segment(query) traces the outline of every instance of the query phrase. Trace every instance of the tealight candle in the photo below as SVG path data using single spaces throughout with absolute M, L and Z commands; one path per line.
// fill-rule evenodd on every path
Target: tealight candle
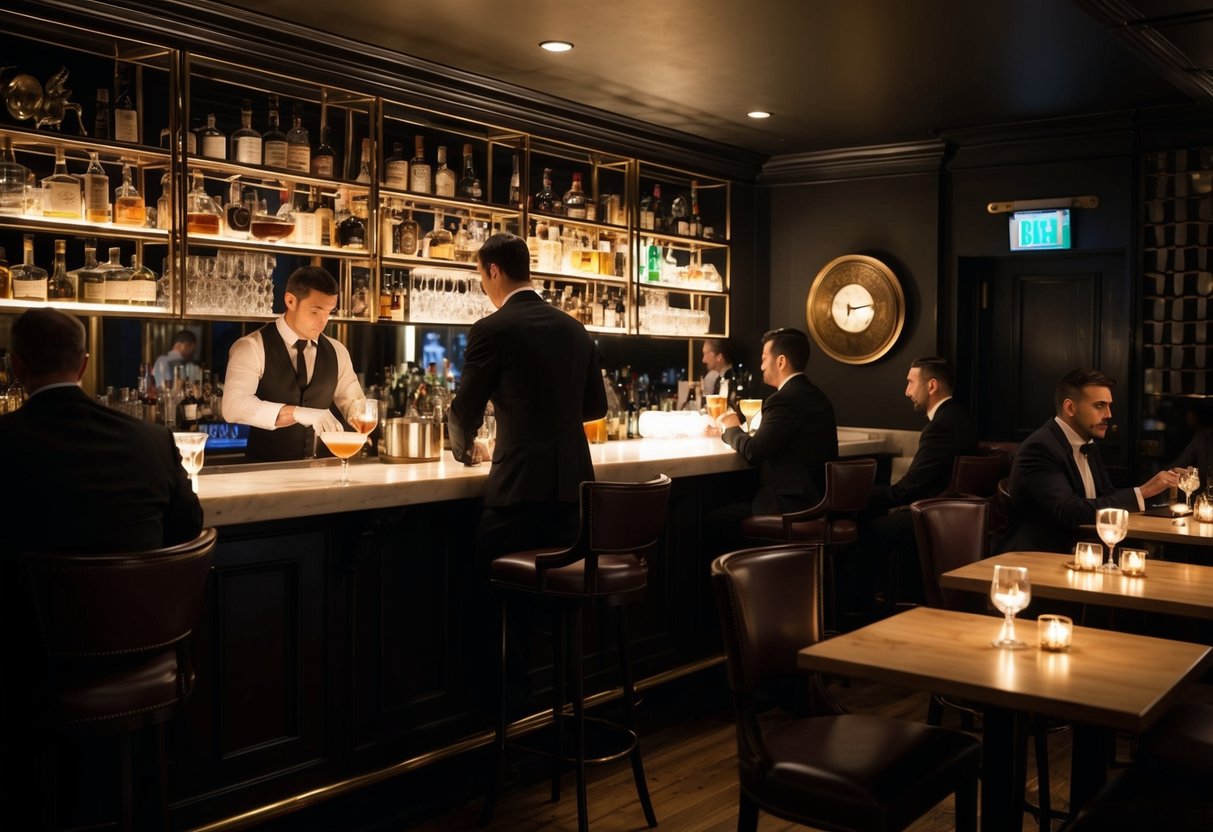
M 1060 615 L 1044 614 L 1037 618 L 1040 649 L 1051 652 L 1060 652 L 1069 650 L 1072 642 L 1073 626 L 1072 620 L 1068 617 Z
M 1097 569 L 1102 561 L 1102 549 L 1098 544 L 1090 542 L 1078 542 L 1075 547 L 1074 567 L 1079 570 L 1089 571 Z
M 1194 511 L 1196 519 L 1200 522 L 1205 523 L 1213 523 L 1213 500 L 1203 496 L 1194 501 Z
M 1120 568 L 1123 576 L 1141 576 L 1145 574 L 1145 568 L 1147 552 L 1143 550 L 1124 548 L 1120 554 Z

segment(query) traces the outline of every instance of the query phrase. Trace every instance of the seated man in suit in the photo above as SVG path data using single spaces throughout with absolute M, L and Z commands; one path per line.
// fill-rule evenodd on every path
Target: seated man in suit
M 921 431 L 917 450 L 908 469 L 896 483 L 875 487 L 861 526 L 859 543 L 838 561 L 839 595 L 843 608 L 870 618 L 872 612 L 868 607 L 885 570 L 888 553 L 895 550 L 899 558 L 898 578 L 899 594 L 905 598 L 915 598 L 921 594 L 919 569 L 911 514 L 907 508 L 913 501 L 941 495 L 950 483 L 955 456 L 976 453 L 977 433 L 973 418 L 953 398 L 955 371 L 948 361 L 937 356 L 916 359 L 907 372 L 905 394 L 916 412 L 924 414 L 928 421 Z
M 1172 470 L 1161 471 L 1137 488 L 1115 489 L 1093 440 L 1105 438 L 1111 420 L 1112 388 L 1116 381 L 1095 369 L 1075 369 L 1060 380 L 1055 391 L 1056 415 L 1023 441 L 1014 461 L 1009 486 L 1011 502 L 1007 533 L 1000 546 L 1001 551 L 1042 551 L 1070 553 L 1078 536 L 1078 526 L 1094 524 L 1097 508 L 1116 507 L 1133 511 L 1144 510 L 1146 500 L 1177 484 L 1179 476 Z
M 832 403 L 804 374 L 810 354 L 810 344 L 807 336 L 798 330 L 784 328 L 763 335 L 761 368 L 764 382 L 777 390 L 763 402 L 759 426 L 753 436 L 741 429 L 739 416 L 733 411 L 726 411 L 719 419 L 723 441 L 733 447 L 750 465 L 759 467 L 760 485 L 751 502 L 728 505 L 718 509 L 708 518 L 714 545 L 709 548 L 725 551 L 741 546 L 740 523 L 748 514 L 782 514 L 814 506 L 823 496 L 825 484 L 824 463 L 838 458 L 837 428 Z

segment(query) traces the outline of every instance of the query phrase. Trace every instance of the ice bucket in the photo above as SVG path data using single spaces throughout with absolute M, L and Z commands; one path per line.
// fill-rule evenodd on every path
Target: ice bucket
M 389 463 L 407 463 L 439 460 L 443 448 L 442 425 L 431 417 L 392 417 L 382 421 L 380 426 L 382 435 L 379 457 L 381 461 Z

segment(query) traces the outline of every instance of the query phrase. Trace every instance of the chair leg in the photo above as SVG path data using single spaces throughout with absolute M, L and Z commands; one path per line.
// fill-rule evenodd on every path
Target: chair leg
M 955 795 L 955 826 L 956 832 L 977 832 L 978 808 L 978 775 L 974 771 L 971 776 L 967 776 L 958 786 Z
M 488 789 L 479 820 L 479 827 L 488 826 L 491 821 L 500 792 L 504 776 L 505 760 L 505 745 L 507 725 L 506 703 L 506 661 L 507 617 L 505 601 L 501 601 L 499 609 L 498 680 L 499 687 L 494 742 L 492 752 L 492 766 Z
M 586 789 L 586 755 L 584 711 L 582 613 L 579 608 L 568 614 L 571 620 L 572 637 L 571 641 L 572 685 L 572 699 L 574 716 L 575 746 L 575 773 L 578 809 L 578 832 L 588 832 L 588 803 Z
M 740 795 L 737 828 L 737 832 L 757 832 L 758 824 L 758 817 L 759 809 L 757 803 L 750 798 L 741 790 Z
M 130 732 L 121 734 L 119 742 L 120 752 L 120 828 L 125 832 L 130 832 L 134 829 L 133 816 L 133 792 L 132 737 Z
M 161 722 L 155 725 L 156 760 L 158 775 L 158 816 L 159 828 L 165 832 L 170 829 L 169 818 L 168 765 L 165 737 L 165 723 Z
M 942 721 L 943 703 L 937 694 L 931 694 L 929 700 L 927 717 L 926 721 L 928 725 L 937 726 L 942 726 Z
M 637 736 L 630 756 L 638 796 L 648 825 L 655 828 L 658 824 L 647 785 L 640 745 L 635 708 L 635 694 L 630 663 L 630 635 L 626 607 L 620 607 L 618 611 L 618 650 L 623 697 L 627 727 Z
M 1047 739 L 1047 724 L 1043 718 L 1033 718 L 1032 722 L 1033 730 L 1033 740 L 1038 786 L 1038 803 L 1039 807 L 1038 826 L 1041 832 L 1050 832 L 1052 817 L 1050 781 Z
M 571 623 L 564 612 L 554 612 L 552 620 L 552 638 L 553 648 L 552 715 L 555 747 L 549 766 L 550 782 L 550 802 L 556 802 L 560 799 L 561 781 L 564 770 L 563 760 L 566 752 L 564 706 L 566 699 L 565 686 L 568 679 L 568 628 Z
M 824 583 L 825 592 L 824 605 L 824 625 L 826 633 L 837 633 L 836 596 L 835 578 L 836 572 L 835 553 L 833 547 L 828 544 L 824 547 Z

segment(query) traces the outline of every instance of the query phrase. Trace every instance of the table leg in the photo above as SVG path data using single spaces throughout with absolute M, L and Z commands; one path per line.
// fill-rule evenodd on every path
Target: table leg
M 1083 805 L 1101 789 L 1106 782 L 1107 768 L 1114 747 L 1115 733 L 1109 729 L 1074 722 L 1072 752 L 1070 807 L 1071 816 L 1076 815 Z
M 1020 713 L 986 706 L 983 710 L 982 772 L 981 795 L 981 832 L 1021 832 L 1023 824 L 1023 799 L 1026 777 L 1026 716 Z

